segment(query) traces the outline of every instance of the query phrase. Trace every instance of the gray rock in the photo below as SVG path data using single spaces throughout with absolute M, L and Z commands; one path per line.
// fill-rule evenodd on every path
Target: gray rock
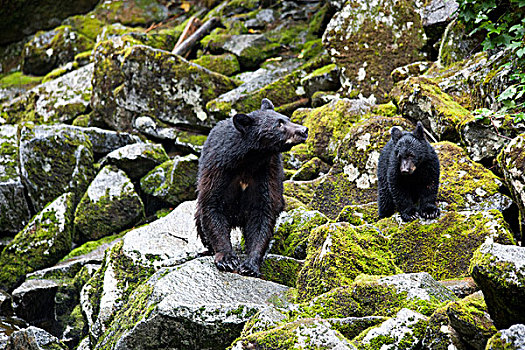
M 68 192 L 74 192 L 76 201 L 83 194 L 94 174 L 92 147 L 88 137 L 80 131 L 59 125 L 55 126 L 33 125 L 28 123 L 22 126 L 20 132 L 20 171 L 22 180 L 27 189 L 34 208 L 39 211 L 48 203 L 63 193 Z
M 122 39 L 117 38 L 98 44 L 94 54 L 93 98 L 91 102 L 95 118 L 103 121 L 116 131 L 130 131 L 135 118 L 146 115 L 153 115 L 162 121 L 173 125 L 200 129 L 213 126 L 217 121 L 209 117 L 205 108 L 207 102 L 236 87 L 236 83 L 227 77 L 190 63 L 181 57 L 165 51 L 153 49 L 147 46 L 137 45 L 125 50 L 127 44 Z
M 270 9 L 262 9 L 256 14 L 255 18 L 246 21 L 245 24 L 246 28 L 251 29 L 263 29 L 266 25 L 275 21 L 275 15 L 274 10 Z
M 7 125 L 2 125 L 0 129 L 0 223 L 1 231 L 12 233 L 16 233 L 22 229 L 29 220 L 31 214 L 26 200 L 24 194 L 24 188 L 19 173 L 17 134 L 17 126 Z
M 55 280 L 43 279 L 31 279 L 26 281 L 12 292 L 13 299 L 13 304 L 16 314 L 31 324 L 36 326 L 49 328 L 55 326 L 55 319 L 54 315 L 55 309 L 55 297 L 58 287 L 63 284 Z
M 473 278 L 483 292 L 490 316 L 493 320 L 497 329 L 507 328 L 516 323 L 525 323 L 525 305 L 523 301 L 525 297 L 525 247 L 521 247 L 494 243 L 492 239 L 488 238 L 479 248 L 474 255 L 471 261 L 470 271 Z
M 457 15 L 455 13 L 460 5 L 454 0 L 433 0 L 426 3 L 426 6 L 422 9 L 421 14 L 422 24 L 429 39 L 429 44 L 433 45 L 441 39 L 448 23 L 450 23 Z
M 141 178 L 155 167 L 169 160 L 169 159 L 162 145 L 151 143 L 135 143 L 120 148 L 109 153 L 101 162 L 101 166 L 114 165 L 125 172 L 133 181 Z
M 390 349 L 395 349 L 400 347 L 402 342 L 404 349 L 416 349 L 421 340 L 420 338 L 427 324 L 427 317 L 411 310 L 407 309 L 401 309 L 396 316 L 384 322 L 380 325 L 369 329 L 364 332 L 355 339 L 355 342 L 365 347 L 372 344 L 381 348 Z
M 471 36 L 471 31 L 466 29 L 464 23 L 455 19 L 447 25 L 441 40 L 438 55 L 438 63 L 443 66 L 446 67 L 450 66 L 455 63 L 469 58 L 473 56 L 473 53 L 479 52 L 482 48 L 481 44 L 485 37 L 485 35 L 479 31 L 475 34 Z
M 142 191 L 147 194 L 172 206 L 176 206 L 185 201 L 196 199 L 196 188 L 198 165 L 198 158 L 194 155 L 189 155 L 184 157 L 175 156 L 173 160 L 167 161 L 153 169 L 145 176 L 140 181 Z
M 392 71 L 391 75 L 393 79 L 394 83 L 404 80 L 412 76 L 418 76 L 423 74 L 430 66 L 432 62 L 424 61 L 416 62 L 397 68 Z
M 320 91 L 336 91 L 340 86 L 340 81 L 339 77 L 340 73 L 340 69 L 334 64 L 333 64 L 320 68 L 314 71 L 301 79 L 300 83 L 304 88 L 306 92 L 308 97 L 311 98 L 315 92 Z
M 232 35 L 232 37 L 223 44 L 222 48 L 226 51 L 234 54 L 238 59 L 242 67 L 247 68 L 253 68 L 270 56 L 264 51 L 264 47 L 270 44 L 270 41 L 262 34 L 242 34 L 240 35 Z M 258 55 L 254 55 L 254 51 L 259 53 Z
M 41 328 L 32 326 L 25 329 L 14 332 L 10 337 L 7 344 L 6 350 L 45 350 L 47 349 L 66 350 L 69 348 L 55 337 Z
M 422 300 L 443 302 L 448 301 L 452 301 L 457 299 L 453 292 L 448 289 L 438 282 L 427 273 L 426 272 L 402 274 L 391 276 L 383 277 L 378 280 L 378 283 L 396 287 L 396 292 L 401 293 L 406 292 L 406 299 L 408 300 L 417 299 Z
M 440 283 L 455 294 L 459 298 L 463 298 L 476 292 L 480 289 L 479 288 L 471 277 L 466 277 L 462 279 L 452 279 L 440 281 L 438 282 Z
M 96 240 L 108 235 L 119 232 L 130 227 L 144 217 L 144 206 L 140 197 L 135 191 L 133 184 L 123 171 L 111 166 L 105 166 L 98 174 L 91 183 L 79 203 L 76 210 L 74 220 L 77 236 L 76 241 L 87 241 Z
M 515 324 L 508 328 L 509 329 L 504 329 L 495 334 L 489 341 L 485 350 L 521 350 L 525 349 L 525 324 Z
M 285 301 L 286 287 L 259 279 L 244 277 L 236 274 L 219 272 L 213 264 L 212 258 L 207 257 L 193 260 L 179 266 L 161 270 L 150 278 L 147 283 L 139 287 L 129 299 L 127 304 L 117 313 L 105 334 L 98 342 L 96 348 L 106 347 L 116 349 L 124 349 L 171 348 L 181 346 L 203 349 L 224 349 L 240 334 L 243 326 L 253 314 L 268 307 L 272 301 Z M 140 298 L 143 302 L 137 303 Z
M 123 132 L 119 132 L 93 127 L 83 127 L 71 126 L 71 128 L 77 129 L 85 133 L 91 142 L 94 154 L 107 154 L 119 148 L 132 144 L 142 142 L 138 136 Z

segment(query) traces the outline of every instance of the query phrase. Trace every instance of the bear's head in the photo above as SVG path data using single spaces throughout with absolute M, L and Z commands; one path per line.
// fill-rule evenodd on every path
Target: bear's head
M 248 114 L 236 114 L 233 118 L 233 123 L 236 129 L 241 133 L 242 137 L 254 145 L 255 148 L 272 152 L 282 152 L 290 150 L 292 147 L 306 141 L 308 134 L 308 128 L 291 122 L 289 118 L 275 111 L 272 102 L 264 97 L 261 104 L 261 108 Z
M 392 154 L 395 158 L 401 174 L 404 175 L 411 175 L 416 171 L 419 164 L 426 159 L 428 150 L 426 146 L 427 142 L 424 135 L 424 129 L 422 123 L 418 121 L 416 128 L 411 132 L 403 132 L 399 127 L 393 127 L 391 130 L 391 136 L 395 146 Z

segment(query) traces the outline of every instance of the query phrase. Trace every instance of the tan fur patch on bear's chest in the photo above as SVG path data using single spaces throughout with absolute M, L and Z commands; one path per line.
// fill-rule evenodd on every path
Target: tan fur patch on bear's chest
M 239 183 L 241 187 L 241 188 L 244 192 L 249 185 L 248 183 L 243 181 L 244 180 L 240 180 Z

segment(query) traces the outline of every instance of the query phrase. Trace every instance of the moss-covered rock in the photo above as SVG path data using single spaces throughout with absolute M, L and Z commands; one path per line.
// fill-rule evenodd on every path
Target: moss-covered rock
M 17 127 L 12 125 L 2 125 L 0 128 L 0 223 L 1 231 L 8 232 L 14 234 L 20 231 L 29 220 L 31 215 L 28 204 L 24 195 L 25 190 L 19 174 L 19 168 L 18 153 L 19 151 L 17 133 Z
M 330 165 L 324 162 L 320 158 L 314 157 L 302 165 L 300 169 L 299 169 L 291 176 L 291 180 L 298 181 L 303 181 L 312 180 L 316 178 L 320 175 L 327 173 L 330 169 Z
M 421 121 L 440 140 L 459 141 L 462 127 L 466 123 L 474 119 L 472 114 L 460 105 L 449 95 L 441 90 L 437 84 L 426 78 L 418 77 L 412 77 L 397 84 L 392 93 L 394 101 L 398 107 L 401 114 L 406 118 L 414 122 Z
M 457 62 L 459 62 L 472 56 L 473 52 L 479 51 L 482 40 L 483 41 L 484 37 L 483 33 L 479 32 L 473 34 L 466 29 L 464 23 L 456 19 L 449 24 L 441 40 L 441 45 L 439 51 L 439 55 L 438 60 L 445 68 Z
M 378 209 L 377 202 L 370 202 L 370 203 L 358 205 L 349 205 L 344 207 L 339 214 L 335 221 L 338 222 L 347 222 L 357 226 L 365 224 L 370 224 L 374 223 L 379 220 L 378 213 Z
M 524 346 L 525 342 L 524 336 L 525 332 L 525 324 L 516 324 L 507 329 L 502 330 L 496 333 L 489 341 L 487 345 L 486 350 L 516 350 L 520 349 Z
M 9 350 L 24 349 L 41 349 L 64 350 L 69 349 L 66 345 L 53 335 L 42 329 L 34 326 L 29 327 L 13 332 L 9 338 L 5 348 Z
M 196 199 L 196 183 L 198 167 L 198 158 L 193 155 L 182 157 L 176 157 L 172 160 L 169 160 L 159 165 L 143 177 L 140 181 L 140 185 L 143 192 L 172 206 L 176 206 L 185 201 Z
M 423 349 L 436 350 L 444 350 L 453 348 L 460 350 L 466 350 L 467 348 L 461 341 L 455 330 L 449 325 L 450 321 L 447 315 L 447 306 L 436 309 L 429 319 L 422 342 Z
M 273 243 L 271 247 L 270 252 L 299 259 L 305 259 L 306 255 L 308 239 L 311 231 L 321 225 L 325 224 L 328 220 L 324 215 L 317 211 L 312 211 L 302 208 L 298 208 L 282 214 L 279 218 L 274 230 Z
M 68 192 L 62 195 L 48 205 L 28 223 L 24 229 L 19 233 L 15 237 L 3 251 L 0 255 L 0 288 L 9 290 L 16 286 L 27 273 L 43 268 L 51 266 L 57 262 L 71 250 L 72 243 L 74 200 L 74 195 Z
M 338 90 L 340 86 L 340 81 L 339 79 L 340 69 L 333 63 L 315 70 L 303 78 L 301 82 L 305 89 L 309 98 L 311 98 L 316 92 L 321 91 L 334 91 Z
M 286 181 L 283 183 L 284 191 L 284 195 L 295 200 L 301 202 L 306 207 L 313 197 L 316 189 L 324 177 L 321 177 L 310 181 Z
M 94 46 L 94 42 L 83 35 L 72 30 L 71 26 L 60 26 L 48 32 L 40 32 L 36 34 L 34 38 L 25 45 L 23 53 L 23 60 L 22 69 L 25 74 L 40 75 L 44 75 L 57 67 L 73 60 L 76 54 L 90 49 Z
M 165 122 L 176 125 L 184 125 L 195 128 L 210 127 L 217 121 L 209 116 L 205 109 L 206 103 L 219 95 L 237 86 L 231 79 L 189 63 L 181 57 L 167 52 L 140 45 L 128 47 L 131 43 L 116 39 L 103 42 L 98 45 L 94 54 L 95 69 L 93 79 L 93 91 L 92 106 L 96 116 L 116 130 L 131 130 L 135 118 L 145 115 L 153 115 Z
M 512 244 L 513 238 L 501 213 L 495 210 L 475 212 L 461 212 L 451 211 L 443 212 L 438 219 L 427 221 L 418 220 L 408 223 L 402 223 L 394 217 L 380 220 L 377 224 L 383 235 L 389 237 L 388 246 L 393 253 L 394 257 L 393 261 L 405 272 L 428 272 L 437 280 L 467 276 L 470 260 L 475 250 L 484 242 L 487 237 L 493 237 L 499 242 L 506 244 Z
M 135 191 L 134 186 L 124 172 L 114 167 L 105 166 L 98 174 L 91 183 L 79 203 L 76 210 L 74 220 L 77 237 L 75 237 L 76 241 L 86 241 L 95 240 L 107 235 L 119 232 L 126 228 L 130 227 L 144 217 L 144 206 L 140 197 Z
M 71 191 L 74 195 L 74 202 L 78 201 L 94 175 L 92 144 L 86 134 L 81 131 L 64 126 L 40 126 L 27 123 L 20 126 L 19 134 L 20 144 L 20 172 L 23 183 L 26 187 L 33 206 L 36 210 L 40 210 L 48 203 L 63 193 Z
M 440 164 L 440 185 L 438 195 L 438 202 L 445 202 L 447 207 L 451 210 L 484 210 L 495 209 L 503 211 L 509 208 L 512 203 L 509 197 L 499 192 L 502 182 L 495 174 L 478 163 L 473 162 L 467 155 L 463 149 L 456 145 L 449 142 L 440 142 L 433 145 L 439 158 Z
M 507 328 L 514 324 L 521 323 L 525 324 L 525 313 L 523 301 L 525 297 L 525 264 L 525 247 L 520 247 L 495 243 L 491 240 L 487 240 L 475 253 L 472 259 L 470 267 L 470 273 L 483 292 L 489 313 L 497 329 Z
M 295 287 L 297 276 L 303 265 L 303 261 L 292 258 L 279 255 L 268 254 L 261 265 L 261 273 L 264 279 L 290 287 Z
M 399 126 L 406 130 L 412 128 L 411 124 L 405 119 L 398 117 L 392 118 L 375 116 L 353 125 L 346 134 L 337 150 L 337 155 L 332 168 L 328 175 L 322 178 L 309 205 L 312 208 L 320 211 L 332 219 L 336 218 L 345 206 L 352 205 L 366 204 L 377 200 L 377 166 L 380 152 L 390 138 L 390 129 L 394 126 Z
M 394 263 L 394 255 L 389 251 L 387 238 L 377 232 L 375 228 L 367 225 L 355 227 L 347 223 L 338 223 L 334 224 L 326 224 L 317 228 L 310 233 L 305 264 L 299 275 L 297 283 L 299 300 L 306 300 L 340 286 L 350 285 L 357 276 L 361 274 L 391 275 L 402 272 Z
M 350 96 L 353 91 L 357 91 L 367 97 L 372 95 L 379 101 L 385 101 L 393 84 L 390 74 L 393 69 L 422 59 L 421 50 L 426 41 L 419 11 L 422 4 L 417 1 L 406 0 L 394 2 L 386 1 L 348 3 L 330 21 L 323 36 L 323 43 L 338 66 L 342 67 L 343 87 L 343 92 Z
M 37 86 L 27 92 L 27 93 L 0 106 L 0 115 L 5 119 L 7 123 L 15 124 L 24 121 L 32 121 L 38 124 L 65 123 L 70 122 L 77 116 L 86 112 L 89 107 L 91 96 L 91 79 L 93 72 L 93 65 L 91 64 Z
M 204 55 L 192 61 L 192 62 L 210 70 L 227 76 L 232 76 L 240 71 L 240 66 L 238 61 L 235 55 L 226 53 L 221 55 Z
M 365 331 L 353 340 L 353 343 L 356 344 L 358 349 L 377 350 L 384 348 L 401 349 L 417 349 L 418 345 L 422 339 L 428 322 L 428 318 L 418 313 L 408 309 L 401 309 L 394 317 L 384 322 L 380 325 L 369 329 Z
M 13 88 L 17 88 L 25 90 L 29 89 L 37 85 L 42 81 L 42 77 L 33 76 L 29 75 L 26 75 L 19 71 L 18 71 L 5 75 L 0 78 L 0 88 L 6 89 Z
M 164 6 L 162 2 L 154 0 L 147 0 L 149 1 L 139 0 L 126 1 L 124 0 L 114 0 L 116 1 L 100 2 L 90 15 L 106 23 L 120 23 L 129 26 L 145 26 L 154 22 L 160 22 L 166 19 L 169 14 L 168 9 Z
M 459 335 L 460 339 L 473 348 L 483 350 L 487 342 L 497 331 L 489 315 L 483 296 L 482 292 L 477 292 L 463 299 L 453 303 L 447 306 L 447 314 L 450 321 L 450 325 L 454 328 Z
M 370 106 L 360 100 L 340 99 L 336 99 L 325 105 L 314 109 L 299 109 L 293 114 L 291 119 L 309 128 L 309 136 L 306 142 L 309 153 L 318 157 L 327 162 L 332 162 L 337 153 L 337 148 L 354 123 L 359 122 L 370 109 Z

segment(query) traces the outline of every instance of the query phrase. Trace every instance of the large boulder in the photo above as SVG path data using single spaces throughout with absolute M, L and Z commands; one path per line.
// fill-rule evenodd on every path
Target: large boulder
M 0 129 L 0 223 L 1 231 L 11 233 L 17 233 L 23 228 L 30 218 L 30 212 L 28 204 L 24 195 L 24 188 L 19 173 L 17 134 L 17 127 L 12 125 L 2 125 Z
M 107 330 L 97 343 L 96 348 L 132 349 L 142 349 L 168 347 L 176 347 L 182 344 L 193 348 L 224 349 L 240 334 L 245 323 L 257 312 L 270 307 L 269 301 L 285 303 L 287 287 L 255 278 L 248 278 L 235 274 L 218 272 L 211 258 L 199 258 L 178 266 L 161 270 L 136 289 L 129 299 L 117 313 Z
M 422 60 L 424 56 L 420 51 L 426 43 L 426 39 L 422 25 L 420 14 L 422 2 L 407 0 L 393 2 L 384 0 L 374 2 L 360 1 L 353 3 L 346 3 L 342 10 L 334 15 L 323 34 L 323 43 L 338 66 L 342 68 L 342 91 L 348 95 L 355 95 L 360 93 L 366 97 L 372 97 L 379 102 L 385 101 L 393 85 L 390 74 L 393 69 L 413 62 Z
M 91 183 L 79 203 L 76 210 L 74 222 L 76 230 L 76 241 L 95 240 L 107 235 L 118 232 L 130 227 L 144 217 L 144 206 L 140 197 L 135 191 L 133 184 L 123 171 L 111 166 L 105 166 L 98 174 Z
M 75 202 L 79 200 L 93 177 L 94 173 L 92 145 L 87 135 L 78 130 L 62 126 L 38 126 L 28 123 L 22 125 L 20 129 L 20 169 L 22 181 L 26 187 L 33 206 L 39 212 L 45 205 L 65 192 L 72 192 L 75 197 Z
M 507 328 L 514 324 L 521 323 L 525 323 L 525 305 L 523 301 L 525 297 L 525 289 L 523 288 L 525 281 L 525 248 L 511 245 L 506 245 L 494 243 L 492 239 L 488 239 L 485 243 L 481 245 L 472 258 L 470 269 L 472 276 L 483 292 L 484 297 L 490 314 L 497 329 Z
M 27 349 L 36 350 L 45 350 L 49 349 L 58 350 L 68 350 L 67 346 L 54 336 L 41 328 L 31 326 L 29 327 L 15 332 L 10 336 L 5 350 L 23 350 Z
M 71 250 L 72 244 L 73 225 L 74 195 L 69 192 L 62 195 L 48 205 L 28 223 L 26 227 L 19 233 L 15 237 L 3 251 L 0 255 L 0 288 L 8 290 L 16 286 L 27 273 L 43 268 L 51 266 L 57 262 Z
M 93 64 L 89 64 L 81 68 L 33 88 L 23 95 L 6 103 L 1 106 L 1 110 L 7 122 L 15 124 L 24 121 L 33 121 L 40 124 L 65 123 L 70 122 L 77 116 L 86 112 L 90 103 L 91 95 L 91 80 L 93 72 Z
M 516 350 L 525 348 L 525 324 L 517 324 L 512 326 L 507 329 L 504 329 L 495 334 L 489 341 L 487 345 L 486 350 Z
M 503 173 L 507 185 L 515 202 L 518 206 L 521 214 L 525 213 L 525 180 L 523 176 L 523 173 L 525 169 L 525 163 L 523 155 L 523 152 L 525 144 L 525 134 L 521 134 L 508 143 L 498 156 L 498 163 Z
M 95 69 L 93 80 L 93 96 L 91 102 L 95 115 L 116 130 L 123 131 L 131 130 L 135 118 L 145 115 L 154 116 L 162 121 L 176 125 L 184 125 L 196 128 L 211 127 L 218 121 L 209 117 L 205 108 L 206 103 L 216 97 L 236 87 L 236 85 L 231 79 L 188 62 L 182 57 L 141 45 L 131 46 L 120 38 L 99 43 L 94 54 Z

